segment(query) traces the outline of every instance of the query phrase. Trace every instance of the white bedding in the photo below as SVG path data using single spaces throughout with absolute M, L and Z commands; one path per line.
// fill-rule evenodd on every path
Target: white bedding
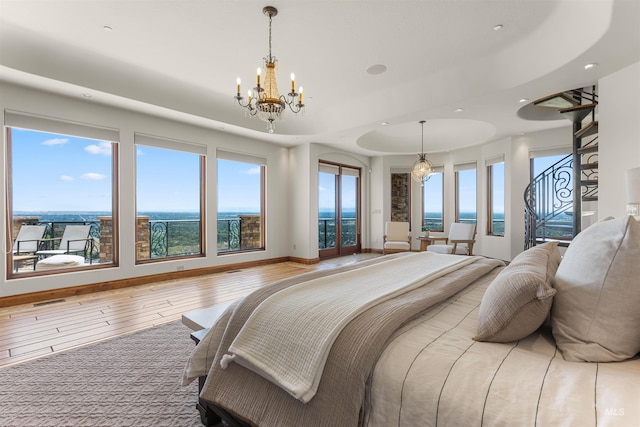
M 424 285 L 450 272 L 474 261 L 474 257 L 437 256 L 424 252 L 408 254 L 399 258 L 391 258 L 369 266 L 307 281 L 280 291 L 266 299 L 255 309 L 229 348 L 229 353 L 222 358 L 221 365 L 224 370 L 230 362 L 236 362 L 278 385 L 294 397 L 307 403 L 316 393 L 327 357 L 333 343 L 346 324 L 359 314 L 376 304 Z
M 584 427 L 595 426 L 640 427 L 640 359 L 608 363 L 579 363 L 565 361 L 557 349 L 549 331 L 537 332 L 518 342 L 501 344 L 476 342 L 471 339 L 477 331 L 477 314 L 479 305 L 488 282 L 471 286 L 449 299 L 432 307 L 420 318 L 401 329 L 383 352 L 375 368 L 368 392 L 368 411 L 364 425 L 371 427 L 413 426 L 577 426 Z

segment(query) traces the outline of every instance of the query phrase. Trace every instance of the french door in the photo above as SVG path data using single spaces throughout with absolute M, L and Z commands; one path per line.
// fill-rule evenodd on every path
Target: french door
M 320 258 L 325 258 L 356 253 L 361 250 L 360 209 L 360 169 L 350 166 L 330 163 L 320 162 L 318 180 L 319 207 L 318 214 L 319 240 L 318 245 Z

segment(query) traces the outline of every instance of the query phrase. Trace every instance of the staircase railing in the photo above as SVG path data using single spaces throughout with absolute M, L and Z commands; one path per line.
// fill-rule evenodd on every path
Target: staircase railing
M 572 229 L 572 224 L 562 220 L 561 216 L 573 211 L 573 155 L 567 155 L 534 178 L 524 191 L 525 209 L 525 249 L 534 246 L 538 239 L 544 240 L 550 237 L 558 238 L 567 237 L 567 232 L 570 236 Z
M 595 111 L 598 100 L 595 85 L 589 89 L 575 89 L 547 96 L 534 101 L 535 106 L 554 108 L 573 123 L 572 154 L 560 160 L 533 179 L 524 191 L 525 209 L 525 250 L 535 245 L 537 241 L 549 238 L 571 239 L 581 231 L 582 202 L 597 201 L 598 185 L 598 161 L 597 157 L 598 143 L 598 123 L 595 116 Z M 583 121 L 590 116 L 590 122 L 583 126 Z

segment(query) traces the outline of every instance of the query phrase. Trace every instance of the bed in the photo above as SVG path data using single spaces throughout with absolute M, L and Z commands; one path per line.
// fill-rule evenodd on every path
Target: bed
M 640 426 L 640 309 L 640 223 L 629 217 L 595 224 L 576 238 L 561 261 L 555 243 L 536 246 L 515 258 L 507 268 L 500 261 L 483 258 L 425 253 L 395 254 L 330 271 L 319 271 L 287 279 L 260 290 L 229 307 L 196 347 L 185 369 L 184 383 L 200 377 L 200 404 L 204 424 L 212 424 L 220 418 L 233 426 L 431 426 L 483 425 L 492 426 Z M 317 289 L 326 301 L 303 305 Z M 349 310 L 335 305 L 334 294 L 338 300 L 348 300 Z M 314 317 L 313 304 L 328 318 Z M 389 285 L 378 285 L 386 275 L 391 278 Z M 292 294 L 295 304 L 287 303 L 286 294 Z M 300 312 L 312 319 L 306 325 Z M 415 266 L 424 264 L 425 276 Z M 323 328 L 328 338 L 317 334 Z

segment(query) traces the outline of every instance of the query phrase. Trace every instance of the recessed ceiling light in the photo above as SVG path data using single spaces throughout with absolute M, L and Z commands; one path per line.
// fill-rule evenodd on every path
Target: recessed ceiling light
M 389 123 L 385 121 L 386 122 L 381 122 L 381 125 L 385 126 L 389 124 Z
M 493 28 L 494 31 L 498 31 L 502 29 L 503 29 L 504 26 L 501 24 L 497 24 L 499 25 L 495 25 Z
M 82 95 L 81 93 L 82 97 L 87 98 L 92 98 L 92 95 L 88 93 L 82 93 Z
M 599 65 L 596 63 L 589 63 L 585 65 L 584 64 L 584 69 L 587 70 L 597 67 Z
M 520 103 L 524 103 L 529 101 L 529 99 L 527 98 L 521 98 L 519 101 Z
M 367 69 L 367 73 L 372 75 L 376 75 L 384 73 L 387 69 L 386 65 L 380 64 L 376 64 L 371 66 Z
M 107 32 L 111 32 L 113 29 L 112 27 L 105 25 L 104 27 L 103 25 L 103 30 Z
M 457 108 L 453 111 L 458 112 L 462 112 L 465 110 L 462 108 Z

